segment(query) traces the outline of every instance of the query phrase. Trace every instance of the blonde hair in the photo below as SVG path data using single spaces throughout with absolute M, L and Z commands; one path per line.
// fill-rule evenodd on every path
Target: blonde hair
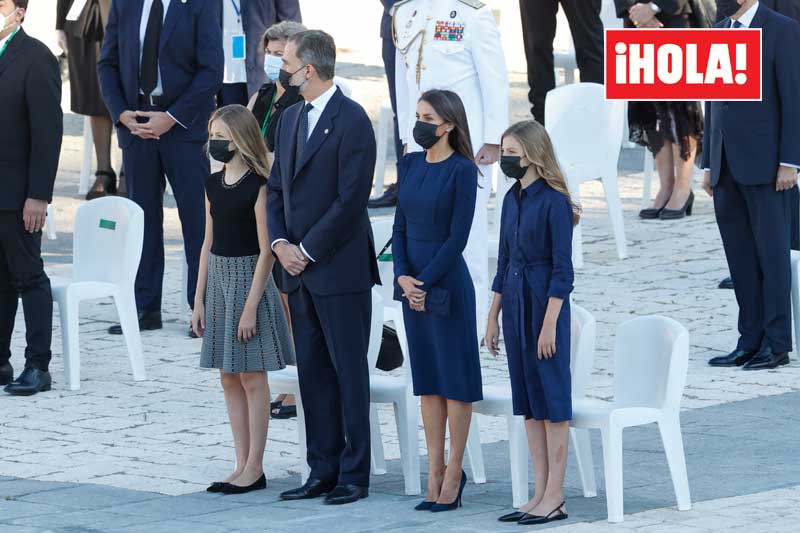
M 210 118 L 208 127 L 210 132 L 212 124 L 217 120 L 222 121 L 229 129 L 231 136 L 231 140 L 250 170 L 264 178 L 269 178 L 270 167 L 265 142 L 257 122 L 252 112 L 242 105 L 234 104 L 217 109 Z
M 580 220 L 581 208 L 572 198 L 556 156 L 550 137 L 544 127 L 535 120 L 527 120 L 513 124 L 504 132 L 502 137 L 511 136 L 517 140 L 523 148 L 525 158 L 531 163 L 540 179 L 544 179 L 549 186 L 566 197 L 572 209 L 572 219 L 573 225 L 577 225 Z

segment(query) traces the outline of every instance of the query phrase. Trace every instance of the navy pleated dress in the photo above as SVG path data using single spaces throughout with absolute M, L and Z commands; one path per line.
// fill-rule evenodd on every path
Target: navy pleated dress
M 471 228 L 477 192 L 477 168 L 472 161 L 456 153 L 440 163 L 427 163 L 424 152 L 406 155 L 395 217 L 392 245 L 395 279 L 395 299 L 403 302 L 403 313 L 407 336 L 414 391 L 414 395 L 438 395 L 452 400 L 471 402 L 482 400 L 482 384 L 476 318 L 475 290 L 465 261 L 462 256 Z M 425 283 L 420 288 L 427 293 L 425 313 L 411 310 L 396 280 L 401 275 L 409 275 Z
M 521 186 L 518 181 L 505 195 L 502 210 L 497 273 L 492 286 L 493 291 L 502 295 L 502 325 L 511 382 L 514 414 L 527 418 L 560 422 L 572 419 L 570 360 L 570 337 L 571 333 L 569 296 L 573 287 L 574 273 L 571 259 L 572 251 L 572 208 L 566 196 L 551 188 L 544 179 L 538 179 L 520 192 Z M 537 355 L 537 344 L 550 296 L 564 300 L 556 325 L 556 353 L 552 358 L 540 360 Z

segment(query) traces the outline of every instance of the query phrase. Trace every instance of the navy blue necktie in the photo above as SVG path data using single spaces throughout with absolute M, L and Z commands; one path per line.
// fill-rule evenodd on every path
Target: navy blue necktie
M 731 26 L 733 28 L 739 28 L 743 26 L 743 24 L 737 20 L 733 20 Z
M 297 138 L 295 160 L 296 164 L 299 164 L 308 136 L 308 129 L 309 125 L 308 120 L 308 113 L 313 107 L 311 103 L 306 103 L 301 113 L 299 125 L 297 133 Z
M 149 14 L 142 46 L 142 53 L 140 69 L 140 89 L 145 96 L 149 96 L 157 86 L 158 78 L 158 59 L 160 43 L 160 35 L 163 23 L 163 5 L 161 0 L 153 0 Z

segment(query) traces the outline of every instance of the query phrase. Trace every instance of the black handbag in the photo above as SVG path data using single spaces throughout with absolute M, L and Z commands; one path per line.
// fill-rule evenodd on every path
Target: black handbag
M 376 365 L 377 368 L 384 371 L 391 371 L 401 367 L 404 361 L 403 355 L 396 332 L 391 326 L 384 325 L 381 345 Z
M 689 4 L 691 9 L 691 19 L 693 28 L 714 28 L 716 17 L 717 8 L 715 0 L 689 0 Z

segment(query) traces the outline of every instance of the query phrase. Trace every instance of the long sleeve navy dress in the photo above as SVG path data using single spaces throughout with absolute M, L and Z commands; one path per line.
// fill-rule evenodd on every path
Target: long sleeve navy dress
M 491 290 L 502 295 L 502 324 L 510 374 L 514 414 L 528 418 L 560 422 L 572 419 L 570 360 L 570 337 L 571 333 L 569 295 L 572 290 L 574 277 L 572 262 L 572 208 L 566 196 L 551 188 L 544 179 L 538 179 L 520 192 L 521 186 L 519 181 L 506 193 L 502 208 L 497 273 Z M 556 325 L 556 354 L 550 359 L 538 359 L 537 350 L 538 340 L 550 296 L 564 300 Z
M 395 298 L 403 302 L 403 313 L 407 335 L 414 390 L 415 395 L 437 395 L 464 402 L 474 402 L 482 399 L 482 384 L 476 318 L 475 291 L 467 266 L 462 256 L 471 228 L 477 192 L 477 168 L 472 161 L 456 153 L 440 163 L 427 163 L 424 152 L 406 155 L 395 217 L 392 246 L 395 278 Z M 403 275 L 409 275 L 425 283 L 420 288 L 427 293 L 425 313 L 411 310 L 396 280 Z

